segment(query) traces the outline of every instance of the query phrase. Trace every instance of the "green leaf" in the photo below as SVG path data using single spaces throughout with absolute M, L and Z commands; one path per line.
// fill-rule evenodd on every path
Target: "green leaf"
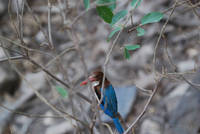
M 132 50 L 132 51 L 138 48 L 140 48 L 140 45 L 136 45 L 138 44 L 134 45 L 128 45 L 124 47 L 124 55 L 126 59 L 130 59 L 130 56 L 129 51 Z
M 116 27 L 109 35 L 107 41 L 111 41 L 110 40 L 116 32 L 120 31 L 122 28 L 120 27 Z
M 106 6 L 97 6 L 96 8 L 99 15 L 104 21 L 110 24 L 112 21 L 113 14 L 111 9 Z
M 90 5 L 90 0 L 84 0 L 84 5 L 87 11 L 89 9 Z
M 68 94 L 67 90 L 66 90 L 62 87 L 60 86 L 56 86 L 56 89 L 59 94 L 64 98 L 65 96 L 66 98 Z
M 126 10 L 122 10 L 120 11 L 113 16 L 111 25 L 113 25 L 119 21 L 121 19 L 127 15 L 128 11 Z
M 134 50 L 141 47 L 139 46 L 141 45 L 136 44 L 134 45 L 127 45 L 124 47 L 128 50 Z
M 141 20 L 141 25 L 144 25 L 150 23 L 158 22 L 163 18 L 163 14 L 159 12 L 153 12 L 146 14 Z
M 125 47 L 124 50 L 124 55 L 126 59 L 130 59 L 130 55 L 127 49 Z
M 108 7 L 113 11 L 116 7 L 116 0 L 99 0 L 97 1 L 97 5 L 100 4 L 105 4 L 114 3 L 109 6 Z
M 139 27 L 137 27 L 136 31 L 137 29 L 137 36 L 143 36 L 145 34 L 145 30 L 143 28 Z
M 136 8 L 141 4 L 142 0 L 132 0 L 131 5 L 131 6 Z M 137 3 L 137 5 L 135 4 Z M 138 1 L 139 2 L 137 2 L 137 1 Z

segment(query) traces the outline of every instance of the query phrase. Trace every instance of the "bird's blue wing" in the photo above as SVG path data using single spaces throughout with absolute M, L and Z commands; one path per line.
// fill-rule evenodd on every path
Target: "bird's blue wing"
M 123 134 L 124 130 L 117 116 L 118 113 L 117 100 L 116 96 L 115 91 L 112 85 L 110 85 L 104 89 L 103 96 L 103 104 L 102 102 L 100 106 L 101 108 L 104 112 L 106 114 L 112 118 L 117 130 L 120 134 Z
M 117 100 L 116 95 L 114 89 L 112 85 L 109 85 L 109 86 L 105 88 L 104 92 L 103 96 L 104 95 L 103 99 L 104 105 L 101 106 L 101 107 L 107 115 L 112 116 L 110 117 L 114 117 L 118 112 L 117 105 Z

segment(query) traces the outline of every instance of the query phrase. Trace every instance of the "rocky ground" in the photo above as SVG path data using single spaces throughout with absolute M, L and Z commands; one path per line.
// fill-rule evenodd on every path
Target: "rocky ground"
M 76 95 L 75 92 L 80 92 L 87 96 L 91 99 L 92 93 L 87 87 L 80 87 L 79 84 L 85 77 L 84 65 L 82 59 L 83 57 L 89 73 L 98 66 L 103 66 L 107 53 L 110 48 L 113 41 L 109 42 L 106 41 L 108 35 L 111 31 L 110 27 L 101 20 L 98 16 L 95 8 L 89 9 L 86 13 L 82 1 L 76 0 L 51 0 L 51 26 L 52 42 L 49 37 L 48 33 L 48 5 L 47 1 L 33 0 L 26 1 L 23 8 L 23 0 L 18 0 L 18 4 L 12 1 L 2 0 L 0 3 L 0 64 L 0 134 L 8 134 L 12 133 L 17 134 L 60 134 L 83 133 L 89 133 L 88 129 L 79 122 L 67 117 L 62 116 L 66 112 L 87 123 L 91 123 L 92 116 L 91 105 Z M 159 42 L 155 52 L 155 47 L 162 29 L 170 14 L 172 8 L 175 1 L 161 0 L 143 0 L 141 4 L 135 11 L 133 18 L 135 25 L 139 22 L 141 17 L 145 14 L 154 11 L 164 12 L 165 16 L 159 23 L 151 24 L 144 27 L 147 32 L 145 36 L 137 37 L 135 31 L 130 33 L 127 31 L 132 27 L 130 21 L 128 27 L 123 31 L 116 44 L 110 56 L 106 75 L 115 87 L 123 89 L 116 92 L 119 94 L 123 94 L 125 89 L 128 94 L 121 95 L 121 101 L 119 105 L 127 104 L 123 112 L 126 123 L 129 125 L 135 120 L 142 111 L 157 82 L 156 81 L 158 77 L 163 77 L 160 86 L 143 117 L 139 120 L 134 128 L 135 134 L 200 134 L 200 72 L 199 68 L 200 62 L 200 11 L 199 0 L 184 1 L 180 1 L 174 11 Z M 124 58 L 122 47 L 127 44 L 137 44 L 141 44 L 141 48 L 133 52 L 129 60 Z M 130 9 L 130 0 L 124 0 L 118 2 L 116 11 L 123 9 Z M 32 64 L 29 60 L 21 58 L 19 52 L 25 52 L 29 50 L 29 56 L 40 65 Z M 46 70 L 66 83 L 71 86 L 67 88 L 53 78 L 49 76 Z M 68 95 L 62 98 L 56 90 L 58 86 L 66 89 Z M 101 133 L 98 123 L 94 126 L 94 133 L 97 134 Z M 76 41 L 70 32 L 71 24 L 73 24 L 73 29 L 77 36 Z M 6 60 L 7 56 L 14 57 L 20 57 L 13 60 Z M 57 113 L 54 108 L 57 108 L 64 113 Z M 51 104 L 50 106 L 44 101 L 44 97 Z M 75 44 L 79 44 L 80 48 L 79 50 Z M 103 133 L 109 133 L 105 128 Z M 153 60 L 154 54 L 156 58 L 155 63 Z M 126 87 L 132 87 L 130 91 Z M 23 14 L 19 11 L 24 10 Z

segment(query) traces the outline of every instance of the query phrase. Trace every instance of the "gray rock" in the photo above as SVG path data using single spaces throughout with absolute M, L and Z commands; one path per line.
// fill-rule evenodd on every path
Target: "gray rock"
M 8 0 L 1 0 L 0 3 L 0 17 L 4 15 L 6 11 L 8 6 L 7 7 Z
M 22 93 L 16 100 L 15 102 L 8 102 L 8 101 L 3 103 L 3 105 L 10 109 L 14 110 L 14 111 L 19 109 L 19 108 L 23 106 L 23 104 L 27 102 L 34 94 L 33 90 L 31 89 L 29 84 L 31 84 L 31 85 L 35 90 L 39 90 L 43 88 L 44 87 L 45 79 L 45 74 L 42 72 L 38 72 L 40 73 L 29 73 L 25 75 L 25 78 L 27 81 L 22 81 L 22 83 L 20 87 L 20 89 Z M 5 127 L 10 120 L 12 116 L 13 113 L 7 111 L 2 109 L 0 109 L 2 111 L 0 115 L 0 134 L 3 134 L 3 131 Z M 23 126 L 22 129 L 16 128 L 20 131 L 26 131 L 24 130 L 24 126 L 26 129 L 27 124 L 27 121 L 29 122 L 29 120 L 26 120 L 25 121 L 21 126 Z M 23 122 L 22 119 L 21 122 Z M 28 81 L 28 83 L 26 82 Z
M 170 113 L 170 121 L 169 119 L 170 130 L 171 130 L 173 134 L 197 134 L 197 132 L 200 127 L 200 106 L 200 92 L 198 91 L 192 93 L 189 89 L 186 95 L 183 96 L 182 99 L 180 99 L 179 103 L 175 109 Z
M 179 62 L 177 66 L 178 66 L 178 70 L 181 72 L 185 72 L 191 70 L 195 68 L 195 64 L 196 64 L 194 60 L 186 60 Z
M 8 63 L 1 63 L 0 70 L 0 95 L 2 95 L 6 93 L 11 94 L 9 95 L 14 95 L 14 94 L 19 87 L 21 79 L 20 81 L 20 79 L 19 75 L 10 67 Z
M 181 84 L 176 87 L 173 91 L 168 94 L 170 95 L 168 95 L 163 99 L 166 106 L 168 112 L 170 112 L 176 108 L 176 107 L 179 102 L 181 97 L 186 93 L 189 86 L 187 83 L 183 83 L 185 84 Z
M 0 48 L 0 57 L 1 59 L 6 57 L 4 52 L 2 48 Z
M 148 119 L 144 120 L 141 126 L 141 130 L 140 134 L 161 134 L 161 128 L 160 124 L 152 120 Z
M 200 90 L 189 87 L 188 89 L 181 98 L 178 102 L 175 108 L 169 114 L 169 125 L 166 129 L 166 134 L 197 134 L 200 128 Z M 193 82 L 199 84 L 200 82 L 200 72 L 199 70 L 196 74 L 196 76 Z
M 67 122 L 64 122 L 51 126 L 47 128 L 45 134 L 65 134 L 65 133 L 73 130 L 73 126 L 71 122 L 69 121 L 65 121 Z

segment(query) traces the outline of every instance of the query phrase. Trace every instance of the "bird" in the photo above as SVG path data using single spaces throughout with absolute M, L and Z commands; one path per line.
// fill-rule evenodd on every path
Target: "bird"
M 87 84 L 89 80 L 93 85 L 93 87 L 97 96 L 98 100 L 101 100 L 101 92 L 104 92 L 103 93 L 103 98 L 99 105 L 101 109 L 102 109 L 105 114 L 112 118 L 114 124 L 119 134 L 123 134 L 124 130 L 120 122 L 121 118 L 121 117 L 118 111 L 118 104 L 116 94 L 114 89 L 112 85 L 109 80 L 105 77 L 104 85 L 103 88 L 104 87 L 103 91 L 102 90 L 101 86 L 102 86 L 104 73 L 101 71 L 96 71 L 92 73 L 87 80 L 83 81 L 80 85 L 82 86 Z

